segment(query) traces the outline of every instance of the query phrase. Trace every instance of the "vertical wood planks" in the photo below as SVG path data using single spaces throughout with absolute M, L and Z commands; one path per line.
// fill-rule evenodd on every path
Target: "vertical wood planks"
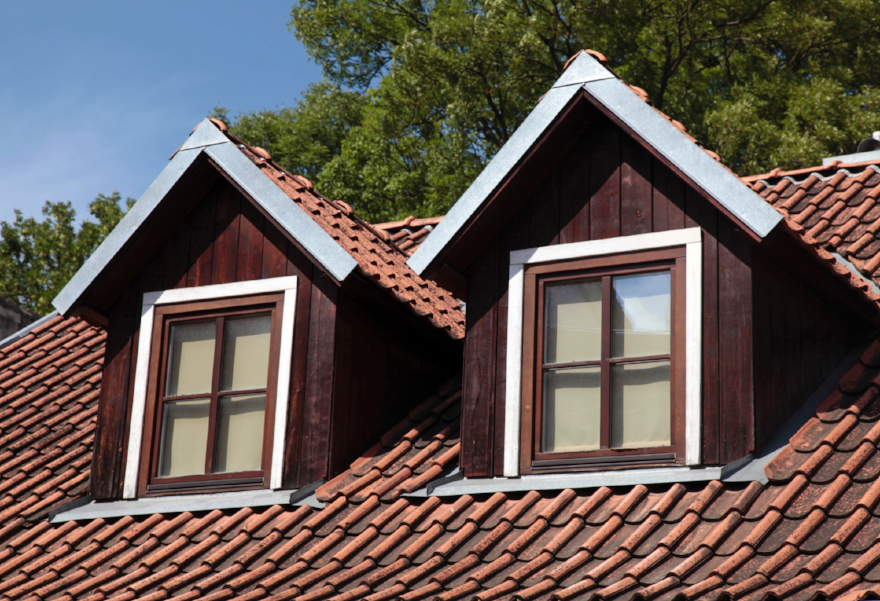
M 462 402 L 461 461 L 462 469 L 467 477 L 486 477 L 492 474 L 493 449 L 495 364 L 497 269 L 498 242 L 497 237 L 470 266 L 468 272 L 469 283 L 467 317 L 467 334 L 465 342 L 465 358 Z
M 212 278 L 212 284 L 230 283 L 236 281 L 237 271 L 238 248 L 242 198 L 238 191 L 228 185 L 220 188 L 216 203 L 215 216 L 215 229 Z
M 308 363 L 303 413 L 302 443 L 299 467 L 299 482 L 309 483 L 328 476 L 328 466 L 326 449 L 329 438 L 330 418 L 333 410 L 329 401 L 333 395 L 333 365 L 336 341 L 336 303 L 337 287 L 318 267 L 313 267 L 311 310 L 308 344 Z
M 215 214 L 216 200 L 220 188 L 226 182 L 218 182 L 189 216 L 191 230 L 188 260 L 189 266 L 187 277 L 187 287 L 208 285 L 212 283 L 214 241 Z
M 620 227 L 622 236 L 646 233 L 651 232 L 653 227 L 652 184 L 652 167 L 653 157 L 639 144 L 627 136 L 623 136 L 621 144 Z
M 591 148 L 589 135 L 582 135 L 569 152 L 561 161 L 557 169 L 559 193 L 560 229 L 558 243 L 566 243 L 590 240 L 590 209 L 589 204 L 590 168 Z
M 607 119 L 596 122 L 595 129 L 590 128 L 594 136 L 591 150 L 590 197 L 590 240 L 618 237 L 621 233 L 620 226 L 620 155 L 621 131 Z
M 264 217 L 254 205 L 245 199 L 241 199 L 241 212 L 239 229 L 238 254 L 236 264 L 236 281 L 246 281 L 259 279 L 262 273 L 263 231 Z
M 719 455 L 720 463 L 725 464 L 744 456 L 754 450 L 754 429 L 752 363 L 752 315 L 751 246 L 742 234 L 736 231 L 732 223 L 726 220 L 719 220 L 718 269 L 718 294 L 719 304 L 718 317 L 719 347 L 719 402 L 722 407 L 720 425 L 722 435 Z

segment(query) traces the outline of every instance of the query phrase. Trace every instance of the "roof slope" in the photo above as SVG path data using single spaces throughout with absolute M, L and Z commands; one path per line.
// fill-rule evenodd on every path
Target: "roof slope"
M 459 391 L 455 380 L 419 406 L 349 470 L 316 491 L 326 508 L 284 507 L 160 515 L 49 524 L 39 512 L 76 495 L 87 478 L 95 399 L 95 357 L 102 349 L 104 335 L 78 321 L 59 319 L 2 351 L 7 370 L 0 381 L 3 418 L 3 522 L 0 526 L 0 599 L 193 599 L 533 599 L 667 599 L 764 598 L 797 599 L 876 596 L 880 581 L 880 419 L 880 341 L 867 350 L 810 422 L 793 437 L 790 445 L 767 468 L 771 483 L 674 485 L 439 498 L 404 497 L 457 464 Z M 26 458 L 41 455 L 58 459 L 38 467 Z
M 859 163 L 848 165 L 834 164 L 825 166 L 786 172 L 777 169 L 770 173 L 743 178 L 753 189 L 792 223 L 798 224 L 819 246 L 839 254 L 847 259 L 867 278 L 880 285 L 880 188 L 880 167 L 872 163 Z

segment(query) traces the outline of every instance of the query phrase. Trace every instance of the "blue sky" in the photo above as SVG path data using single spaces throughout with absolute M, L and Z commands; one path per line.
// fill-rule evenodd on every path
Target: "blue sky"
M 134 2 L 78 1 L 0 2 L 0 220 L 12 221 L 16 207 L 28 215 L 38 215 L 45 200 L 72 200 L 80 219 L 87 216 L 87 204 L 98 194 L 117 190 L 124 196 L 138 198 L 161 171 L 170 156 L 192 130 L 218 103 L 230 110 L 230 114 L 294 104 L 308 84 L 321 78 L 320 68 L 308 61 L 304 48 L 287 28 L 292 0 L 202 0 Z

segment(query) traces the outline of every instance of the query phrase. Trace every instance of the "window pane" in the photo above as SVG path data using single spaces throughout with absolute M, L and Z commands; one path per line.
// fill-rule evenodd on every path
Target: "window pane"
M 662 361 L 615 365 L 612 369 L 611 426 L 611 445 L 615 448 L 634 448 L 664 446 L 671 445 L 670 361 Z
M 267 384 L 270 344 L 271 315 L 260 315 L 248 317 L 229 319 L 225 321 L 223 360 L 221 376 L 221 390 L 248 390 L 266 388 Z
M 219 412 L 217 426 L 217 438 L 213 472 L 218 473 L 258 470 L 261 469 L 262 460 L 264 425 L 266 398 L 265 394 L 220 397 L 219 402 Z
M 543 429 L 543 439 L 542 444 L 544 452 L 564 452 L 597 449 L 600 445 L 600 366 L 547 371 L 545 375 Z
M 634 275 L 620 276 L 613 277 L 613 288 L 614 298 L 612 310 L 612 357 L 632 357 L 670 354 L 671 313 L 671 279 L 669 271 Z
M 214 320 L 205 322 L 172 325 L 170 333 L 168 373 L 165 396 L 180 396 L 192 394 L 209 393 L 211 389 L 211 383 L 213 371 L 216 327 Z
M 204 474 L 209 424 L 210 399 L 205 399 L 164 402 L 162 434 L 160 445 L 158 476 L 180 476 Z
M 545 285 L 545 363 L 563 363 L 599 359 L 601 355 L 601 279 Z

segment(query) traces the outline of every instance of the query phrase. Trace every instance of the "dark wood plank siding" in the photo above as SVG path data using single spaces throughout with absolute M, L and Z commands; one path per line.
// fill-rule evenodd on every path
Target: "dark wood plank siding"
M 702 386 L 703 418 L 702 455 L 705 464 L 725 464 L 755 450 L 755 400 L 753 366 L 754 336 L 769 334 L 752 332 L 752 267 L 754 247 L 712 204 L 606 118 L 597 117 L 537 189 L 468 268 L 468 331 L 464 374 L 462 464 L 468 477 L 502 473 L 506 365 L 509 252 L 524 248 L 699 226 L 702 230 L 703 247 Z M 490 434 L 494 442 L 491 449 L 479 439 Z M 494 377 L 494 390 L 486 389 L 485 378 Z M 554 210 L 558 216 L 556 230 L 552 228 Z M 493 360 L 491 367 L 484 362 L 488 352 Z
M 299 275 L 294 345 L 296 354 L 293 367 L 289 436 L 300 436 L 302 411 L 309 337 L 309 306 L 311 299 L 312 263 L 239 192 L 224 180 L 219 180 L 204 193 L 181 222 L 159 246 L 149 263 L 115 301 L 109 313 L 109 332 L 105 355 L 105 364 L 92 473 L 92 496 L 96 499 L 117 498 L 121 493 L 122 477 L 128 430 L 128 414 L 133 385 L 142 296 L 144 292 L 186 286 L 197 286 L 287 275 Z M 285 485 L 296 481 L 295 470 L 285 465 Z M 298 447 L 290 451 L 287 461 L 298 466 L 299 451 Z
M 468 277 L 470 283 L 480 282 L 468 290 L 467 323 L 467 334 L 464 353 L 461 443 L 462 451 L 462 467 L 469 476 L 487 476 L 492 474 L 495 385 L 496 375 L 495 347 L 497 342 L 496 329 L 496 297 L 497 293 L 496 274 L 499 268 L 497 239 L 470 267 Z
M 753 259 L 754 271 L 754 320 L 755 426 L 755 446 L 760 449 L 823 381 L 834 367 L 855 347 L 866 340 L 871 330 L 853 312 L 840 310 L 840 303 L 822 297 L 822 292 L 832 283 L 818 279 L 811 287 L 791 276 L 800 266 L 787 265 L 783 267 L 764 255 L 756 253 Z

